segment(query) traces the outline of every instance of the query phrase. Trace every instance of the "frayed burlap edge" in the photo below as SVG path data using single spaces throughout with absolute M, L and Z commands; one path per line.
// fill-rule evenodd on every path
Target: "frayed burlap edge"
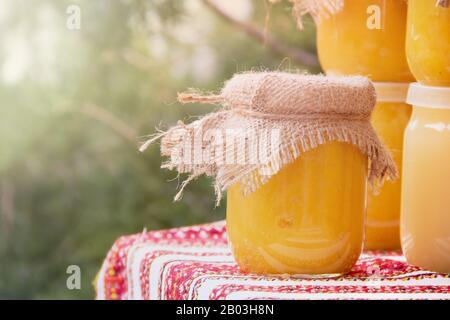
M 293 5 L 292 11 L 297 23 L 298 29 L 303 29 L 303 17 L 309 13 L 313 18 L 316 23 L 319 23 L 323 18 L 327 18 L 341 11 L 344 6 L 344 0 L 289 0 Z M 268 0 L 272 3 L 277 3 L 282 0 Z
M 449 8 L 450 6 L 450 0 L 437 0 L 436 2 L 436 6 L 439 6 L 445 8 Z
M 291 163 L 303 154 L 323 144 L 334 141 L 352 144 L 368 157 L 369 163 L 369 182 L 376 191 L 383 184 L 385 179 L 394 180 L 398 177 L 396 166 L 392 158 L 379 139 L 370 123 L 370 119 L 337 119 L 330 124 L 316 123 L 312 119 L 283 120 L 281 144 L 277 152 L 269 154 L 267 164 L 261 165 L 228 165 L 216 166 L 220 159 L 215 159 L 207 164 L 188 164 L 178 161 L 174 161 L 174 154 L 179 160 L 187 150 L 182 142 L 185 137 L 194 135 L 198 132 L 203 132 L 210 128 L 222 128 L 230 118 L 244 117 L 251 118 L 252 114 L 241 115 L 237 109 L 226 109 L 205 116 L 189 124 L 179 121 L 177 125 L 164 132 L 157 133 L 148 140 L 141 146 L 140 151 L 144 151 L 151 144 L 161 139 L 161 154 L 171 158 L 162 164 L 162 169 L 177 170 L 179 174 L 188 173 L 188 178 L 182 183 L 178 192 L 174 198 L 175 202 L 181 199 L 185 187 L 199 176 L 204 174 L 215 178 L 214 186 L 217 206 L 222 198 L 222 193 L 233 184 L 240 183 L 241 189 L 245 195 L 250 194 L 263 185 L 275 174 L 286 165 Z M 197 92 L 188 92 L 178 96 L 179 101 L 183 103 L 197 102 L 217 104 L 225 103 L 221 95 L 203 95 Z M 259 114 L 255 112 L 253 116 L 269 128 L 274 125 L 274 119 L 258 119 Z M 208 146 L 202 145 L 202 149 Z

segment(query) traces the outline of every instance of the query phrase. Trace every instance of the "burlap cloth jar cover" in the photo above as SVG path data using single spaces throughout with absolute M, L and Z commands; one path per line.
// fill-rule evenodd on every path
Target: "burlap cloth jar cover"
M 203 174 L 215 177 L 215 192 L 219 201 L 224 190 L 236 183 L 240 183 L 244 194 L 251 193 L 265 183 L 284 166 L 292 162 L 304 153 L 322 144 L 333 141 L 349 143 L 358 148 L 369 160 L 369 181 L 376 187 L 386 178 L 395 179 L 397 175 L 395 163 L 375 132 L 370 122 L 371 114 L 376 102 L 376 94 L 372 83 L 365 77 L 345 77 L 314 75 L 278 72 L 266 72 L 254 73 L 250 72 L 237 74 L 226 82 L 219 95 L 203 95 L 193 92 L 179 94 L 179 101 L 183 103 L 198 102 L 221 104 L 222 108 L 216 112 L 208 114 L 189 124 L 180 121 L 168 130 L 154 135 L 140 147 L 140 151 L 144 150 L 152 143 L 161 138 L 161 154 L 170 158 L 161 167 L 168 169 L 174 169 L 181 173 L 188 173 L 189 177 L 183 182 L 175 200 L 180 199 L 184 188 L 190 181 Z

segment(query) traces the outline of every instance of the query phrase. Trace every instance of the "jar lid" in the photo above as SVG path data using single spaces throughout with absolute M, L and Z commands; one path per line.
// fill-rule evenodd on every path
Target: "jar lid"
M 407 102 L 415 106 L 430 108 L 445 109 L 450 109 L 450 87 L 440 87 L 426 86 L 418 83 L 414 83 L 410 85 L 408 93 Z
M 407 98 L 409 83 L 405 83 L 383 82 L 373 82 L 377 95 L 377 102 L 388 102 L 401 103 L 405 103 Z

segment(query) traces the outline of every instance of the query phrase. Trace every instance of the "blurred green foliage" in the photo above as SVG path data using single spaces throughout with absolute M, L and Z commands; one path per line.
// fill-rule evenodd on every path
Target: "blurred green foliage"
M 214 210 L 214 197 L 210 179 L 203 178 L 188 186 L 182 202 L 172 203 L 178 182 L 176 173 L 159 170 L 161 159 L 156 145 L 141 155 L 137 150 L 137 144 L 159 124 L 166 125 L 209 111 L 210 107 L 195 105 L 182 107 L 175 103 L 176 93 L 190 87 L 217 90 L 234 72 L 252 69 L 303 68 L 274 54 L 270 50 L 211 12 L 198 0 L 86 0 L 74 1 L 52 0 L 5 0 L 0 17 L 0 216 L 0 298 L 51 299 L 93 298 L 95 294 L 91 283 L 113 241 L 121 235 L 156 229 L 207 222 L 224 218 L 224 205 Z M 286 5 L 272 8 L 268 30 L 284 42 L 314 53 L 314 29 L 311 24 L 303 33 L 297 31 Z M 82 290 L 66 289 L 66 267 L 72 264 L 79 265 L 82 272 Z M 248 18 L 262 29 L 267 11 L 264 1 L 253 0 Z M 81 10 L 81 30 L 69 30 L 66 26 L 67 6 L 77 4 Z

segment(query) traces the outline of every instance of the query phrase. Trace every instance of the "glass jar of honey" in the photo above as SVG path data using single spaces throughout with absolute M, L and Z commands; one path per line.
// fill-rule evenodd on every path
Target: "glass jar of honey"
M 329 17 L 323 18 L 317 23 L 317 45 L 319 58 L 323 69 L 329 74 L 351 75 L 355 74 L 367 76 L 373 81 L 386 82 L 410 82 L 415 81 L 409 70 L 406 58 L 405 47 L 407 5 L 405 0 L 345 0 L 343 10 Z
M 397 176 L 395 162 L 372 126 L 371 118 L 376 102 L 375 88 L 369 78 L 358 76 L 342 77 L 283 72 L 247 72 L 237 74 L 227 81 L 219 94 L 205 95 L 194 92 L 181 93 L 178 98 L 180 102 L 221 103 L 224 108 L 188 124 L 181 122 L 155 137 L 161 137 L 161 154 L 170 158 L 163 166 L 190 175 L 182 184 L 175 200 L 180 199 L 184 187 L 199 175 L 206 174 L 215 178 L 216 203 L 220 202 L 223 191 L 227 191 L 227 230 L 229 242 L 236 261 L 243 271 L 257 274 L 326 275 L 337 275 L 349 272 L 362 251 L 364 238 L 367 188 L 368 181 L 372 184 Z M 155 141 L 153 137 L 142 145 L 141 151 Z
M 406 104 L 406 98 L 409 84 L 397 83 L 374 83 L 377 93 L 377 104 L 372 115 L 372 124 L 391 153 L 395 161 L 400 174 L 402 169 L 403 143 L 404 132 L 411 115 L 412 109 L 410 105 Z M 368 193 L 368 204 L 366 224 L 365 250 L 391 250 L 400 248 L 400 212 L 401 190 L 401 182 L 400 179 L 394 182 L 386 182 L 380 190 Z
M 413 105 L 413 114 L 405 134 L 403 173 L 402 202 L 401 215 L 401 236 L 402 248 L 408 262 L 414 265 L 437 272 L 450 273 L 450 195 L 449 191 L 450 171 L 450 88 L 425 86 L 418 84 L 412 84 L 408 94 L 408 102 Z
M 356 261 L 362 251 L 366 205 L 367 158 L 352 144 L 333 142 L 321 146 L 306 153 L 272 177 L 267 184 L 248 196 L 243 195 L 238 184 L 229 188 L 227 195 L 227 229 L 233 253 L 242 270 L 260 274 L 339 274 L 348 272 Z
M 408 13 L 406 49 L 408 61 L 411 70 L 417 81 L 423 84 L 433 86 L 443 86 L 450 87 L 450 8 L 449 1 L 428 0 L 409 0 L 408 5 Z

